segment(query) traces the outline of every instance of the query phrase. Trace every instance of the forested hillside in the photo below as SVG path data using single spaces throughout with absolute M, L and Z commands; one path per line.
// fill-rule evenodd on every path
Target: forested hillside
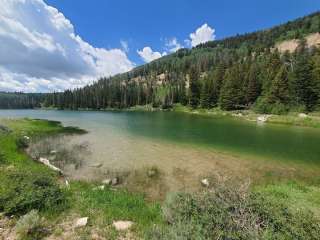
M 92 85 L 59 93 L 48 94 L 44 102 L 44 106 L 73 109 L 86 108 L 94 109 L 117 108 L 125 108 L 133 106 L 150 104 L 155 107 L 170 108 L 173 104 L 178 103 L 196 108 L 198 107 L 207 108 L 219 107 L 225 110 L 250 109 L 265 113 L 284 113 L 290 110 L 305 111 L 313 111 L 320 107 L 320 50 L 317 45 L 310 46 L 305 39 L 309 34 L 320 32 L 320 12 L 313 14 L 270 29 L 202 44 L 192 49 L 180 49 L 176 53 L 163 57 L 148 64 L 136 68 L 132 71 L 109 78 L 103 78 Z M 280 41 L 295 39 L 299 40 L 299 46 L 292 52 L 281 52 L 275 47 Z
M 44 102 L 45 98 L 46 98 L 46 94 L 37 93 L 33 94 L 31 93 L 27 94 L 23 93 L 14 93 L 0 92 L 0 108 L 3 109 L 20 109 L 37 108 L 41 107 L 41 103 Z

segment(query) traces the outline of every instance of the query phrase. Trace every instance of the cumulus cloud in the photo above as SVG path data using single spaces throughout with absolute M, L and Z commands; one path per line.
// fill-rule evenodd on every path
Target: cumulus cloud
M 172 53 L 173 52 L 175 52 L 183 47 L 178 41 L 177 38 L 175 38 L 175 37 L 171 39 L 166 41 L 166 47 L 168 50 L 168 51 Z
M 55 8 L 49 6 L 41 0 L 0 0 L 1 7 L 0 10 L 0 90 L 11 91 L 23 91 L 28 92 L 61 90 L 83 86 L 101 76 L 108 76 L 127 71 L 133 68 L 134 64 L 128 59 L 125 51 L 129 50 L 123 46 L 123 50 L 119 49 L 110 49 L 96 48 L 92 46 L 77 35 L 71 22 L 61 13 Z
M 186 42 L 190 44 L 193 48 L 194 47 L 202 43 L 204 43 L 210 41 L 215 40 L 215 29 L 213 29 L 206 23 L 204 24 L 196 30 L 196 32 L 190 34 L 190 40 L 186 40 Z
M 151 47 L 147 47 L 149 46 L 145 47 L 141 50 L 140 51 L 138 50 L 137 52 L 144 61 L 147 62 L 147 63 L 157 59 L 161 57 L 166 55 L 168 53 L 164 52 L 163 53 L 157 52 L 152 50 Z

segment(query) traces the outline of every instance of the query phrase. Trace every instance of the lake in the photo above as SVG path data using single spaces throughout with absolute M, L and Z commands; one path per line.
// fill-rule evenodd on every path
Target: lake
M 81 136 L 76 136 L 64 141 L 75 143 L 85 142 L 88 146 L 90 154 L 86 155 L 82 168 L 72 173 L 78 177 L 95 178 L 101 175 L 103 170 L 118 169 L 138 169 L 145 166 L 156 166 L 176 177 L 181 173 L 184 177 L 188 175 L 198 178 L 207 175 L 212 171 L 226 171 L 231 170 L 240 174 L 246 172 L 250 177 L 260 172 L 268 173 L 282 169 L 293 169 L 294 173 L 309 174 L 301 172 L 303 168 L 316 171 L 320 170 L 320 130 L 316 129 L 255 123 L 223 116 L 203 116 L 191 114 L 171 112 L 111 112 L 77 111 L 33 110 L 0 110 L 0 118 L 20 118 L 24 117 L 42 119 L 47 119 L 60 121 L 66 126 L 77 126 L 90 132 Z M 88 166 L 99 165 L 104 165 L 99 171 Z

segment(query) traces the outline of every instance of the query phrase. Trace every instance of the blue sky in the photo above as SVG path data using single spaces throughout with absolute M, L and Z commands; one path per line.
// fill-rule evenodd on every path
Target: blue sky
M 77 33 L 85 40 L 97 47 L 110 48 L 120 47 L 120 40 L 126 41 L 129 46 L 129 51 L 128 55 L 131 60 L 138 64 L 143 63 L 136 51 L 146 46 L 150 46 L 153 50 L 161 52 L 165 51 L 165 41 L 175 37 L 182 43 L 193 32 L 203 24 L 206 23 L 211 27 L 216 30 L 216 37 L 219 39 L 239 33 L 243 33 L 266 28 L 300 17 L 315 11 L 320 10 L 320 1 L 314 0 L 223 0 L 217 1 L 211 0 L 162 0 L 158 1 L 142 0 L 93 0 L 87 1 L 81 0 L 77 1 L 69 0 L 46 0 L 47 3 L 59 9 L 74 25 Z
M 106 77 L 125 72 L 137 66 L 173 52 L 182 47 L 191 47 L 207 41 L 268 28 L 311 13 L 320 10 L 320 0 L 226 0 L 222 1 L 206 0 L 160 0 L 156 1 L 144 0 L 17 0 L 0 0 L 1 4 L 0 13 L 0 91 L 46 92 L 59 91 L 81 87 L 91 83 L 102 77 Z

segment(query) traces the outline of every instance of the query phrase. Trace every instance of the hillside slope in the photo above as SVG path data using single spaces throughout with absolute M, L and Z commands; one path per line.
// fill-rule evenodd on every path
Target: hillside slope
M 86 108 L 92 109 L 123 108 L 149 104 L 155 107 L 169 108 L 177 102 L 195 108 L 199 107 L 206 108 L 219 107 L 225 110 L 244 109 L 253 108 L 259 112 L 270 113 L 283 113 L 295 108 L 301 111 L 313 111 L 319 107 L 320 85 L 320 53 L 317 46 L 320 29 L 320 11 L 302 18 L 277 26 L 273 28 L 202 44 L 192 49 L 180 49 L 176 53 L 163 57 L 148 64 L 138 67 L 127 73 L 117 75 L 110 78 L 102 78 L 92 85 L 70 91 L 59 93 L 48 94 L 43 104 L 48 107 L 53 107 L 73 109 Z M 285 43 L 289 41 L 295 45 L 288 48 Z

